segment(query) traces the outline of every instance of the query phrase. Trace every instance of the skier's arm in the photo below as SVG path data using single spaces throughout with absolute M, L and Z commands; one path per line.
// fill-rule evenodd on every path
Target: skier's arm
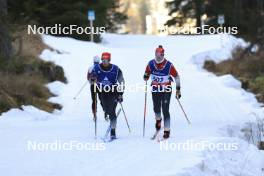
M 125 82 L 122 71 L 119 69 L 118 74 L 118 79 L 117 80 L 119 84 L 123 84 L 124 86 Z
M 91 67 L 90 68 L 88 72 L 88 78 L 87 78 L 91 84 L 96 82 L 97 76 L 96 72 L 95 71 L 93 66 Z
M 117 80 L 119 84 L 121 87 L 121 91 L 118 91 L 119 96 L 120 95 L 124 95 L 123 94 L 125 87 L 125 82 L 122 71 L 119 69 L 118 72 L 118 76 Z
M 172 65 L 170 69 L 170 74 L 174 79 L 176 83 L 176 90 L 180 90 L 181 86 L 180 81 L 180 77 L 177 71 L 173 65 Z
M 180 81 L 180 77 L 177 71 L 173 65 L 172 65 L 170 69 L 170 74 L 174 79 L 176 83 L 176 99 L 180 99 L 181 97 L 181 90 L 180 92 L 181 86 Z
M 180 80 L 180 76 L 178 75 L 175 77 L 174 77 L 176 84 L 176 90 L 180 90 L 181 88 Z
M 90 83 L 91 81 L 92 72 L 93 68 L 91 66 L 88 70 L 87 77 L 87 79 Z
M 151 71 L 149 65 L 148 64 L 145 70 L 145 72 L 143 78 L 146 82 L 149 78 L 151 73 Z

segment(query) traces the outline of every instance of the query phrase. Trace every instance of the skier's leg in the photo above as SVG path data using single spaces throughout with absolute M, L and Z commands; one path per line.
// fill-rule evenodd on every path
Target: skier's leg
M 111 133 L 112 134 L 115 136 L 116 121 L 116 114 L 115 110 L 117 105 L 116 97 L 112 94 L 114 93 L 108 92 L 103 92 L 101 96 L 102 103 L 105 111 L 109 116 L 110 121 Z
M 156 120 L 161 120 L 161 97 L 159 92 L 154 92 L 152 93 L 153 107 L 156 118 Z
M 162 102 L 162 110 L 164 118 L 164 138 L 168 138 L 170 134 L 170 116 L 169 109 L 171 96 L 171 92 L 165 92 L 163 93 Z
M 109 98 L 109 111 L 110 125 L 112 129 L 115 129 L 116 128 L 117 118 L 116 113 L 117 101 L 115 96 L 114 95 L 110 95 Z
M 161 126 L 161 119 L 162 121 L 161 114 L 161 93 L 157 92 L 152 92 L 152 95 L 153 105 L 156 121 L 156 122 L 155 126 L 156 130 L 160 130 Z
M 112 138 L 116 138 L 116 131 L 117 117 L 115 116 L 110 116 L 110 122 L 111 132 L 111 136 Z
M 108 111 L 108 98 L 107 93 L 103 92 L 101 92 L 100 91 L 99 96 L 101 100 L 102 109 L 106 112 Z
M 100 101 L 101 106 L 102 106 L 101 95 L 101 93 L 100 92 L 96 93 L 98 94 L 98 97 Z
M 115 112 L 111 112 L 111 114 L 109 116 L 111 129 L 115 129 L 116 128 L 117 120 L 116 113 Z
M 101 91 L 100 93 L 98 88 L 97 90 L 99 91 L 97 91 L 98 97 L 100 101 L 100 103 L 104 112 L 104 117 L 107 122 L 108 120 L 107 114 L 102 103 L 101 96 Z

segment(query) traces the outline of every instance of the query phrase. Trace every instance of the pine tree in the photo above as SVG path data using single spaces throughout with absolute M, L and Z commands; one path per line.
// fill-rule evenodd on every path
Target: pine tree
M 68 26 L 74 24 L 83 27 L 89 27 L 89 22 L 87 18 L 87 10 L 95 10 L 96 19 L 94 22 L 95 27 L 106 27 L 109 31 L 113 32 L 117 30 L 120 23 L 124 23 L 127 17 L 121 13 L 117 11 L 118 5 L 118 0 L 106 0 L 102 1 L 92 0 L 89 1 L 85 0 L 58 0 L 54 1 L 36 0 L 9 0 L 8 5 L 10 13 L 10 21 L 22 23 L 32 23 L 40 25 L 45 27 L 49 26 L 53 26 L 55 24 L 62 24 L 62 26 Z M 70 37 L 72 37 L 83 40 L 89 40 L 90 35 L 82 34 L 84 35 L 74 34 Z M 95 35 L 95 41 L 100 41 L 100 35 Z
M 209 24 L 213 26 L 217 26 L 217 15 L 220 14 L 224 14 L 225 16 L 225 26 L 234 26 L 238 27 L 239 34 L 238 35 L 245 38 L 250 40 L 253 41 L 257 40 L 258 37 L 264 33 L 263 31 L 264 23 L 264 13 L 263 8 L 264 10 L 264 5 L 263 0 L 236 0 L 232 1 L 228 0 L 220 0 L 222 1 L 214 0 L 209 0 L 206 5 L 204 9 L 204 13 L 207 14 L 208 18 L 208 24 Z
M 187 19 L 191 18 L 196 20 L 196 26 L 201 26 L 201 18 L 203 7 L 203 0 L 191 0 L 187 1 L 183 0 L 176 0 L 165 3 L 170 10 L 169 15 L 172 16 L 175 14 L 177 14 L 177 16 L 174 16 L 172 19 L 168 20 L 166 24 L 170 26 L 175 25 L 181 25 L 185 23 L 186 23 Z
M 8 30 L 7 19 L 7 1 L 5 0 L 0 0 L 0 57 L 3 58 L 10 58 L 12 55 L 12 50 L 11 41 Z
M 264 0 L 232 0 L 234 1 L 226 0 L 187 0 L 189 1 L 181 0 L 176 0 L 166 3 L 170 11 L 169 15 L 173 18 L 165 23 L 170 26 L 175 25 L 183 25 L 189 18 L 196 19 L 196 27 L 201 25 L 200 17 L 204 14 L 207 16 L 206 23 L 211 26 L 218 26 L 217 22 L 217 18 L 219 14 L 225 14 L 225 22 L 224 26 L 229 27 L 238 27 L 238 36 L 243 37 L 252 41 L 259 40 L 258 38 L 264 34 Z M 176 16 L 172 16 L 176 14 Z

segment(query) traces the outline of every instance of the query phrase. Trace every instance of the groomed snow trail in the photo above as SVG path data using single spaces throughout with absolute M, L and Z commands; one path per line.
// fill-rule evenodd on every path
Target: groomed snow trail
M 45 50 L 40 57 L 46 60 L 52 61 L 63 67 L 69 84 L 55 82 L 48 85 L 51 90 L 59 96 L 50 99 L 63 105 L 62 111 L 51 114 L 45 113 L 29 106 L 24 107 L 24 112 L 15 109 L 2 115 L 0 122 L 0 134 L 1 138 L 0 153 L 0 175 L 18 176 L 51 176 L 55 175 L 74 176 L 86 176 L 91 175 L 95 176 L 140 175 L 160 176 L 167 175 L 175 175 L 183 173 L 203 160 L 202 152 L 196 151 L 161 151 L 159 143 L 149 140 L 154 131 L 154 117 L 152 106 L 151 93 L 148 94 L 146 129 L 146 136 L 142 139 L 142 132 L 144 97 L 144 92 L 125 92 L 123 103 L 132 131 L 129 135 L 122 112 L 118 119 L 117 135 L 119 139 L 111 143 L 105 143 L 105 151 L 27 151 L 27 141 L 48 142 L 60 141 L 64 142 L 75 141 L 83 143 L 101 142 L 100 138 L 104 135 L 108 123 L 104 121 L 101 106 L 98 111 L 98 139 L 94 140 L 94 125 L 92 118 L 89 85 L 76 100 L 72 100 L 76 93 L 85 82 L 88 68 L 92 63 L 92 57 L 106 51 L 112 52 L 112 63 L 116 64 L 122 69 L 127 85 L 136 84 L 144 84 L 142 77 L 147 62 L 154 57 L 154 50 L 160 43 L 165 49 L 166 58 L 172 61 L 180 74 L 182 83 L 182 96 L 181 101 L 192 123 L 188 125 L 175 99 L 175 90 L 172 97 L 170 106 L 171 120 L 171 137 L 167 142 L 184 142 L 191 140 L 198 142 L 204 140 L 213 141 L 224 136 L 218 129 L 230 124 L 241 124 L 249 120 L 249 113 L 258 108 L 256 102 L 242 90 L 228 87 L 219 79 L 211 74 L 201 70 L 191 62 L 191 57 L 198 53 L 219 48 L 219 36 L 198 36 L 188 37 L 184 36 L 172 37 L 163 37 L 134 35 L 120 35 L 108 34 L 103 36 L 104 40 L 103 44 L 93 44 L 89 42 L 82 42 L 67 38 L 59 38 L 44 36 L 44 42 L 63 53 L 59 54 L 54 51 Z

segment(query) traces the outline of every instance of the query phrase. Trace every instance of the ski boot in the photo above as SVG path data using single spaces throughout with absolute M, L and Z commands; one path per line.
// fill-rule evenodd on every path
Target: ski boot
M 156 120 L 156 124 L 155 125 L 156 131 L 159 131 L 161 128 L 161 121 L 163 120 L 160 119 L 158 120 Z
M 170 131 L 166 131 L 164 130 L 163 138 L 166 139 L 168 139 L 170 135 Z
M 156 131 L 153 136 L 152 138 L 151 136 L 151 140 L 152 140 L 156 139 L 161 129 L 161 123 L 162 119 L 158 119 L 160 120 L 156 120 L 156 124 L 155 125 Z
M 116 134 L 115 129 L 111 129 L 110 136 L 110 140 L 112 140 L 116 139 Z

